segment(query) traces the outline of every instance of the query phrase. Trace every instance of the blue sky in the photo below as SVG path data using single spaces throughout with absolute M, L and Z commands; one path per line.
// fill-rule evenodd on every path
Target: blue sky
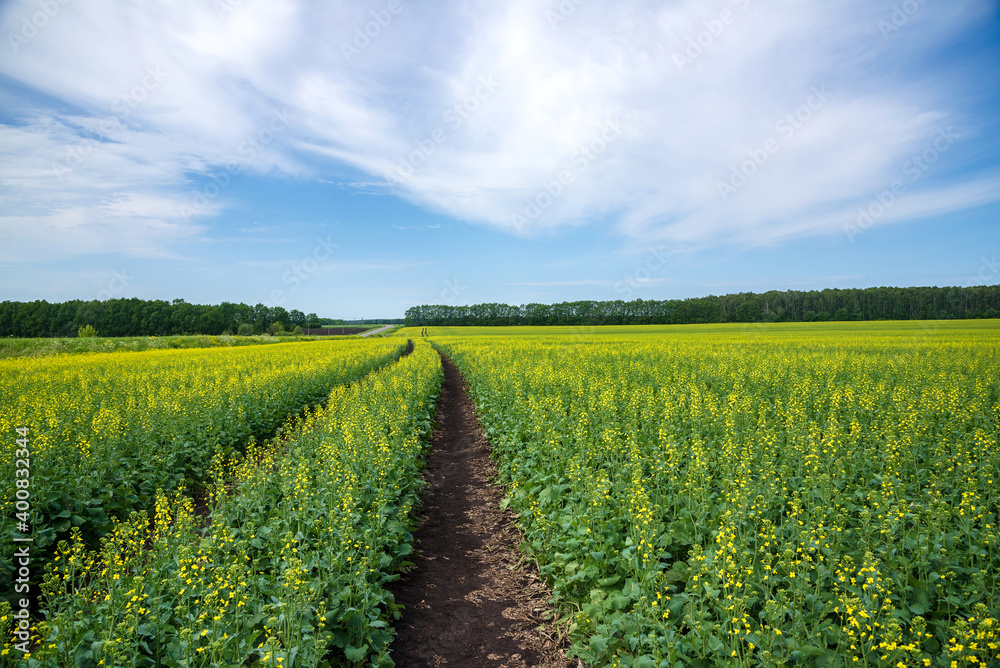
M 996 1 L 744 0 L 602 3 L 595 0 L 510 0 L 506 3 L 391 0 L 185 0 L 124 3 L 119 0 L 7 0 L 0 13 L 0 299 L 183 298 L 192 303 L 257 302 L 342 318 L 400 317 L 411 304 L 686 298 L 750 290 L 999 283 L 1000 233 L 1000 6 Z

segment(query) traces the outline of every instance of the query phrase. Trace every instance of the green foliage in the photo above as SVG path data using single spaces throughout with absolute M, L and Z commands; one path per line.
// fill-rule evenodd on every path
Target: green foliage
M 352 382 L 400 355 L 406 342 L 382 340 L 271 346 L 164 351 L 138 355 L 129 353 L 0 361 L 0 387 L 5 398 L 5 410 L 0 415 L 0 433 L 27 426 L 31 434 L 31 525 L 36 526 L 33 559 L 39 573 L 47 550 L 77 527 L 90 546 L 113 527 L 113 521 L 127 519 L 131 512 L 150 509 L 158 489 L 169 491 L 183 487 L 198 491 L 205 485 L 212 457 L 242 451 L 249 439 L 270 435 L 290 415 L 323 399 L 334 385 Z M 0 534 L 8 536 L 14 527 L 15 485 L 0 487 Z M 0 594 L 11 588 L 15 542 L 0 543 Z M 15 479 L 14 439 L 1 444 L 0 474 Z
M 80 327 L 77 334 L 79 338 L 93 338 L 99 336 L 97 331 L 92 325 L 88 324 Z
M 734 320 L 737 322 L 747 323 L 760 321 L 761 317 L 761 310 L 759 304 L 753 300 L 749 300 L 739 305 L 736 310 Z
M 54 355 L 116 352 L 137 352 L 162 349 L 184 349 L 247 346 L 277 343 L 283 341 L 315 341 L 318 337 L 297 337 L 293 339 L 279 339 L 267 335 L 233 336 L 224 334 L 217 337 L 203 336 L 199 335 L 164 338 L 152 337 L 125 337 L 104 339 L 98 338 L 68 338 L 0 339 L 0 359 L 15 357 L 42 357 Z
M 33 666 L 111 666 L 152 667 L 237 666 L 298 668 L 334 665 L 392 666 L 388 651 L 393 635 L 390 624 L 400 613 L 386 587 L 412 550 L 411 513 L 420 487 L 418 478 L 441 376 L 439 356 L 424 342 L 410 355 L 349 386 L 331 391 L 326 407 L 287 424 L 280 438 L 250 448 L 244 456 L 217 457 L 212 461 L 213 493 L 209 498 L 210 515 L 204 522 L 184 493 L 158 493 L 150 519 L 141 511 L 116 527 L 97 550 L 88 550 L 77 533 L 60 546 L 60 558 L 44 584 L 47 618 L 39 627 L 40 643 Z
M 243 323 L 238 326 L 237 331 L 237 335 L 242 336 L 252 336 L 254 332 L 253 325 L 247 323 Z
M 584 301 L 543 304 L 533 303 L 516 306 L 500 303 L 489 303 L 466 306 L 431 305 L 414 306 L 406 311 L 406 326 L 580 326 L 667 324 L 694 324 L 728 322 L 786 322 L 826 320 L 834 313 L 834 320 L 886 320 L 995 318 L 1000 310 L 1000 285 L 987 286 L 843 289 L 732 294 L 678 300 Z M 624 293 L 631 294 L 632 288 L 627 285 L 619 285 Z
M 280 306 L 269 307 L 262 304 L 250 305 L 225 302 L 217 305 L 190 304 L 182 299 L 145 301 L 134 298 L 88 301 L 77 300 L 61 303 L 49 303 L 43 300 L 31 302 L 0 301 L 0 337 L 72 337 L 82 325 L 91 324 L 104 335 L 112 337 L 139 336 L 174 336 L 198 333 L 211 335 L 239 330 L 241 325 L 248 324 L 253 328 L 251 332 L 264 332 L 271 324 L 280 323 L 285 330 L 306 325 L 308 317 L 318 320 L 314 313 L 308 316 L 297 310 L 288 311 Z
M 1000 411 L 1000 353 L 996 323 L 925 325 L 903 323 L 681 328 L 642 335 L 534 331 L 517 336 L 429 336 L 458 364 L 466 378 L 508 494 L 505 504 L 518 515 L 524 534 L 523 552 L 537 561 L 562 607 L 574 654 L 589 666 L 935 666 L 996 666 L 1000 660 Z

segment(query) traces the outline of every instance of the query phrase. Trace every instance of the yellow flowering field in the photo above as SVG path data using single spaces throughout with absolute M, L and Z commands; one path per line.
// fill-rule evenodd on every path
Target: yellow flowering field
M 525 536 L 522 548 L 537 560 L 565 613 L 575 655 L 588 665 L 642 667 L 800 665 L 827 666 L 1000 666 L 1000 532 L 996 523 L 1000 498 L 1000 327 L 987 323 L 837 323 L 802 325 L 612 328 L 478 328 L 427 331 L 432 341 L 456 362 L 468 382 L 509 495 L 505 503 L 519 513 Z
M 384 585 L 394 579 L 405 557 L 411 553 L 410 511 L 417 498 L 418 478 L 441 379 L 440 357 L 427 343 L 419 342 L 411 354 L 348 385 L 335 386 L 323 408 L 311 410 L 286 425 L 280 436 L 240 452 L 218 453 L 211 461 L 212 492 L 206 512 L 199 512 L 183 489 L 157 492 L 149 514 L 143 509 L 114 524 L 97 549 L 90 549 L 74 526 L 71 539 L 62 543 L 45 580 L 42 606 L 46 619 L 33 629 L 35 651 L 26 658 L 5 646 L 1 655 L 28 667 L 103 666 L 129 667 L 393 665 L 387 653 L 397 609 Z M 393 347 L 373 342 L 351 343 L 341 350 L 358 353 L 393 352 Z M 336 367 L 336 359 L 326 358 L 322 363 Z
M 321 399 L 334 385 L 350 382 L 399 356 L 406 341 L 382 339 L 329 341 L 234 348 L 147 351 L 0 360 L 0 388 L 3 409 L 0 413 L 0 474 L 8 481 L 15 480 L 16 429 L 27 427 L 30 440 L 30 506 L 36 573 L 57 541 L 67 539 L 75 526 L 91 547 L 110 528 L 113 518 L 125 519 L 132 510 L 151 509 L 158 489 L 198 488 L 205 482 L 212 459 L 243 448 L 249 440 L 273 433 L 288 416 Z M 2 486 L 3 536 L 21 535 L 15 531 L 15 485 Z M 0 559 L 0 574 L 7 587 L 11 581 L 13 543 L 6 539 Z

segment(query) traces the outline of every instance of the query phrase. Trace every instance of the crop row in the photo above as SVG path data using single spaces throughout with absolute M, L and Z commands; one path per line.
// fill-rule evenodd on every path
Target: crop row
M 400 340 L 322 342 L 240 348 L 119 353 L 0 361 L 0 379 L 4 408 L 0 416 L 0 432 L 7 439 L 0 446 L 0 478 L 14 481 L 16 428 L 27 427 L 30 435 L 31 522 L 36 549 L 42 551 L 69 536 L 70 527 L 78 527 L 90 545 L 111 528 L 111 520 L 125 518 L 132 510 L 151 509 L 158 489 L 197 488 L 204 484 L 212 458 L 244 449 L 249 441 L 271 435 L 287 416 L 324 397 L 334 385 L 347 383 L 396 358 L 406 344 Z M 2 488 L 3 536 L 12 536 L 16 487 L 8 483 Z M 0 562 L 4 590 L 10 583 L 12 541 L 4 539 Z
M 459 366 L 468 383 L 510 496 L 504 501 L 519 513 L 525 534 L 524 549 L 536 559 L 565 611 L 574 653 L 588 665 L 650 667 L 735 665 L 996 666 L 1000 660 L 1000 533 L 997 522 L 1000 505 L 1000 349 L 993 333 L 954 330 L 918 338 L 858 333 L 836 339 L 781 333 L 587 337 L 553 335 L 433 339 Z
M 385 587 L 410 551 L 409 518 L 441 376 L 439 357 L 426 343 L 419 343 L 413 353 L 351 385 L 336 387 L 323 408 L 308 414 L 283 436 L 250 448 L 246 454 L 215 458 L 210 513 L 200 513 L 182 490 L 157 492 L 153 513 L 139 512 L 116 524 L 97 550 L 89 550 L 75 529 L 71 540 L 63 543 L 43 588 L 47 618 L 35 629 L 37 647 L 26 666 L 262 666 L 393 665 L 387 654 L 395 605 Z

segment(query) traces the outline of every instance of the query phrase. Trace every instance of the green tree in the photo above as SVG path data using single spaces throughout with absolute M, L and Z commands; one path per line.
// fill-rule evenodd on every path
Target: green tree
M 759 304 L 754 300 L 748 300 L 739 305 L 736 309 L 734 318 L 736 322 L 756 322 L 760 320 L 761 316 L 761 310 Z

